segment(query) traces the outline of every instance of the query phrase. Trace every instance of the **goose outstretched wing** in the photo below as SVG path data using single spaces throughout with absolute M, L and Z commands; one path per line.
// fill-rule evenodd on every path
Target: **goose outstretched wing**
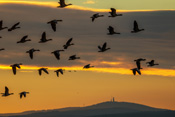
M 136 75 L 136 70 L 132 70 L 134 75 Z
M 20 22 L 17 23 L 12 26 L 12 29 L 16 28 L 20 23 Z
M 0 24 L 0 28 L 2 28 L 3 21 L 1 19 Z
M 20 98 L 24 97 L 23 96 L 23 93 L 20 93 Z
M 103 45 L 102 50 L 105 50 L 107 45 L 106 41 Z
M 51 22 L 51 26 L 54 31 L 56 31 L 56 23 L 55 22 Z
M 150 60 L 152 61 L 149 63 L 154 64 L 154 60 Z
M 111 14 L 114 14 L 112 15 L 116 14 L 116 9 L 115 8 L 111 8 L 111 12 L 112 10 Z
M 5 87 L 5 94 L 9 94 L 9 90 L 8 87 Z
M 63 70 L 61 69 L 59 70 L 61 74 L 63 74 Z
M 26 36 L 22 37 L 21 41 L 24 42 L 28 36 L 27 34 Z
M 141 67 L 141 65 L 140 61 L 136 61 L 137 68 L 140 69 Z
M 41 41 L 45 41 L 46 39 L 46 33 L 44 31 L 42 35 Z
M 40 69 L 38 71 L 40 76 L 42 74 L 42 70 Z
M 49 74 L 47 70 L 45 69 L 43 69 L 44 72 L 48 74 Z
M 60 2 L 59 2 L 61 6 L 65 6 L 66 4 L 65 5 L 65 0 L 60 0 Z
M 138 24 L 135 20 L 134 22 L 134 29 L 132 30 L 138 30 Z
M 33 58 L 33 52 L 31 51 L 29 51 L 29 55 L 32 60 Z
M 60 60 L 60 53 L 58 52 L 54 52 L 55 57 L 59 60 Z
M 16 75 L 16 66 L 12 66 L 12 70 L 14 75 Z
M 71 42 L 73 38 L 71 38 L 67 41 L 66 45 L 70 45 Z
M 136 70 L 139 75 L 141 75 L 141 71 L 138 69 Z
M 99 49 L 102 50 L 101 46 L 98 46 Z

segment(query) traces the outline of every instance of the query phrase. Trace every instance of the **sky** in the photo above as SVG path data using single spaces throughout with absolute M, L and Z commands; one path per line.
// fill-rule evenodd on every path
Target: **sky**
M 136 8 L 131 5 L 127 6 L 126 1 L 115 0 L 117 6 L 113 6 L 114 1 L 109 2 L 109 4 L 105 4 L 105 0 L 96 0 L 89 2 L 86 0 L 69 0 L 66 2 L 76 4 L 64 9 L 59 9 L 55 7 L 54 0 L 46 1 L 52 4 L 44 4 L 40 0 L 28 4 L 27 2 L 13 3 L 17 0 L 1 1 L 0 2 L 0 17 L 4 22 L 4 26 L 10 27 L 19 21 L 22 28 L 9 33 L 7 30 L 0 31 L 0 48 L 5 48 L 5 51 L 0 51 L 0 72 L 1 76 L 0 85 L 0 93 L 4 92 L 4 87 L 8 86 L 11 92 L 16 94 L 5 98 L 0 96 L 0 113 L 13 113 L 33 110 L 54 109 L 73 106 L 84 106 L 110 100 L 113 96 L 118 101 L 122 101 L 138 103 L 160 108 L 171 109 L 175 110 L 175 93 L 175 63 L 174 65 L 175 54 L 174 40 L 175 34 L 174 11 L 167 11 L 175 8 L 171 6 L 174 1 L 170 0 L 159 2 L 155 1 L 151 1 L 153 7 L 148 0 L 143 6 L 138 4 Z M 133 77 L 131 69 L 136 67 L 134 60 L 141 57 L 146 58 L 148 62 L 153 59 L 161 65 L 151 68 L 147 67 L 145 62 L 142 63 L 143 68 L 141 76 L 137 75 Z M 69 38 L 73 38 L 74 45 L 69 48 L 64 52 L 61 53 L 61 60 L 57 61 L 51 52 L 58 49 L 63 49 L 63 46 Z M 129 11 L 122 11 L 123 17 L 108 18 L 109 13 L 105 10 L 114 7 L 120 10 L 131 10 Z M 133 27 L 133 20 L 137 20 L 140 28 L 144 28 L 145 31 L 135 34 L 130 33 Z M 57 32 L 53 32 L 50 26 L 47 22 L 54 19 L 61 19 L 64 21 L 57 24 Z M 98 53 L 97 45 L 102 45 L 105 41 L 111 49 L 103 53 Z M 17 71 L 17 75 L 13 75 L 10 65 L 16 63 L 23 63 L 22 68 Z M 43 44 L 38 43 L 44 30 L 48 37 L 54 40 Z M 99 13 L 105 15 L 105 17 L 96 19 L 92 24 L 90 17 L 99 10 L 96 9 L 104 9 Z M 107 29 L 110 25 L 114 27 L 116 31 L 121 32 L 121 35 L 107 35 Z M 39 49 L 42 51 L 34 53 L 34 59 L 31 61 L 26 51 L 32 48 Z M 48 67 L 49 75 L 45 74 L 39 77 L 37 69 L 41 67 Z M 22 44 L 16 44 L 25 34 L 33 41 Z M 26 99 L 20 100 L 18 93 L 22 91 L 29 91 L 30 93 Z M 65 73 L 58 78 L 54 72 L 57 68 L 62 68 L 66 69 Z M 81 57 L 81 60 L 68 61 L 69 56 L 75 54 Z M 83 66 L 90 63 L 96 67 L 89 70 L 82 70 Z M 134 0 L 132 4 L 136 4 L 138 0 Z M 157 11 L 149 11 L 157 9 Z
M 141 0 L 143 1 L 137 0 L 65 0 L 67 4 L 68 3 L 72 3 L 74 5 L 69 7 L 71 8 L 78 9 L 82 9 L 95 10 L 100 12 L 106 11 L 110 8 L 113 7 L 120 10 L 145 10 L 174 10 L 175 8 L 174 6 L 175 2 L 174 0 Z M 16 2 L 21 3 L 34 4 L 42 4 L 46 5 L 55 6 L 57 5 L 58 0 L 0 0 L 1 3 L 14 3 Z

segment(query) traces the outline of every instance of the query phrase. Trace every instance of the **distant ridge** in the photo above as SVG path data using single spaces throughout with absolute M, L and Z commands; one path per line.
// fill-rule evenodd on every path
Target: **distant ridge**
M 71 107 L 59 109 L 43 111 L 27 111 L 22 113 L 14 114 L 6 114 L 0 115 L 0 116 L 19 117 L 121 117 L 128 117 L 129 115 L 133 115 L 133 117 L 137 117 L 138 114 L 138 117 L 144 117 L 144 116 L 145 115 L 149 115 L 145 117 L 153 117 L 151 116 L 158 117 L 154 115 L 162 115 L 162 116 L 159 117 L 164 117 L 163 115 L 166 114 L 169 115 L 175 115 L 175 111 L 171 111 L 171 110 L 155 108 L 139 104 L 127 102 L 118 102 L 106 101 L 108 102 L 104 102 L 89 106 L 83 107 Z M 166 117 L 170 117 L 168 116 L 164 116 Z
M 159 112 L 144 112 L 130 113 L 125 113 L 127 114 L 123 113 L 117 114 L 103 115 L 89 116 L 90 117 L 174 117 L 175 115 L 175 111 L 161 111 Z

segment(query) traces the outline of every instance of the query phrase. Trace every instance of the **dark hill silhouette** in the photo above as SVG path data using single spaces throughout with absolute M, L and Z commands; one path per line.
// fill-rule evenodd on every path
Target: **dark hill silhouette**
M 121 117 L 119 116 L 123 117 L 131 115 L 133 115 L 133 117 L 137 117 L 137 113 L 138 115 L 138 117 L 143 117 L 142 115 L 150 114 L 150 116 L 148 117 L 151 117 L 156 114 L 159 115 L 159 114 L 162 115 L 167 114 L 167 115 L 175 114 L 175 111 L 171 111 L 166 109 L 163 109 L 155 108 L 139 104 L 126 102 L 105 102 L 85 107 L 72 107 L 59 109 L 43 111 L 32 111 L 16 114 L 12 114 L 7 116 L 20 117 L 59 117 L 92 117 L 115 117 L 113 116 Z M 164 116 L 160 116 L 162 117 Z M 168 117 L 170 116 L 166 116 Z
M 90 116 L 91 117 L 174 117 L 175 115 L 175 111 L 160 111 L 162 112 L 158 111 L 160 112 L 144 112 L 130 113 L 125 114 L 125 113 L 116 114 L 104 115 Z

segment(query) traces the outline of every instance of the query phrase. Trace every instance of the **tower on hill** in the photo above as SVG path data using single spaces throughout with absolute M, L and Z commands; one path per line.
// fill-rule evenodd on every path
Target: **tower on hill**
M 113 97 L 112 96 L 111 102 L 115 102 L 115 98 Z

